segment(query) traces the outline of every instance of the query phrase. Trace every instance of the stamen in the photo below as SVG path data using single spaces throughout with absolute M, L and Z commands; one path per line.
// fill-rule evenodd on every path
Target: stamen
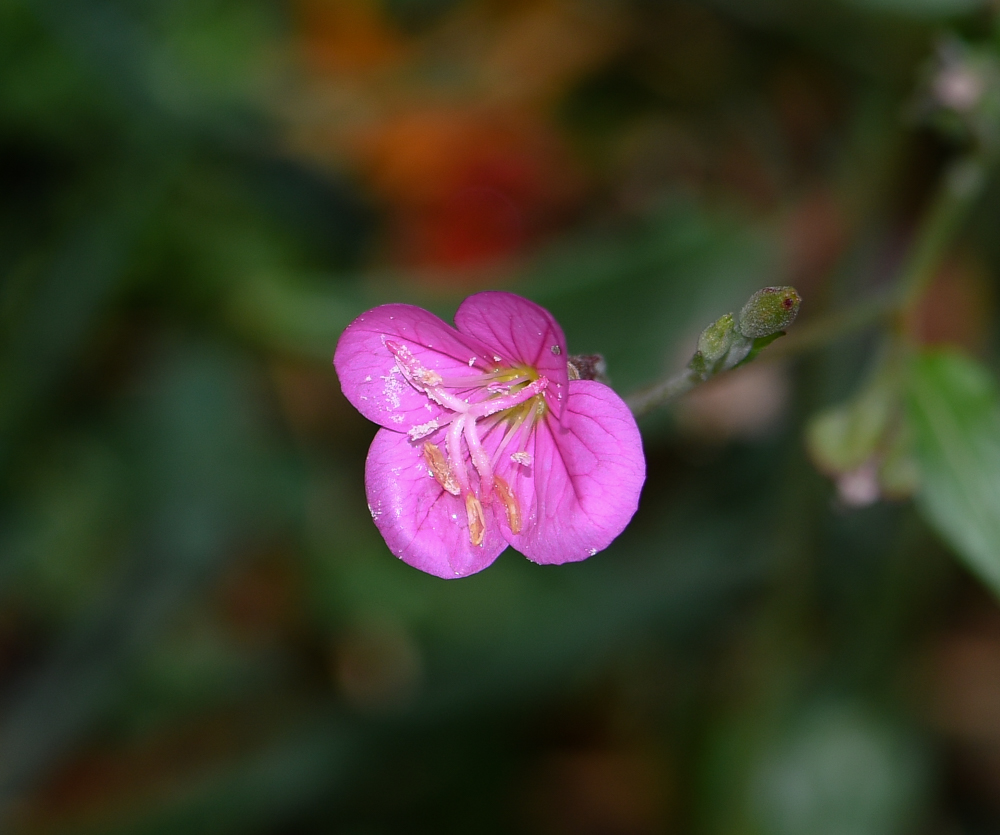
M 426 441 L 423 446 L 424 457 L 431 472 L 442 488 L 451 494 L 456 496 L 460 495 L 461 491 L 452 471 L 439 448 L 434 444 Z
M 469 404 L 465 401 L 449 393 L 442 388 L 437 386 L 422 389 L 428 398 L 442 406 L 455 412 L 464 413 L 469 411 Z
M 522 367 L 497 366 L 478 374 L 445 376 L 424 366 L 407 345 L 383 336 L 383 342 L 394 358 L 398 369 L 411 385 L 445 410 L 445 414 L 439 415 L 424 423 L 410 427 L 406 432 L 411 441 L 420 441 L 447 426 L 443 449 L 429 441 L 423 443 L 423 454 L 430 473 L 444 490 L 457 497 L 464 494 L 470 541 L 473 546 L 481 546 L 485 538 L 486 524 L 483 504 L 491 501 L 494 488 L 504 507 L 508 526 L 514 534 L 520 533 L 522 525 L 521 509 L 516 497 L 505 479 L 495 474 L 494 470 L 508 445 L 515 442 L 526 422 L 530 429 L 545 406 L 541 396 L 549 384 L 546 377 L 533 378 L 536 372 Z M 500 426 L 506 426 L 500 445 L 492 457 L 484 449 L 483 440 Z M 531 454 L 522 450 L 509 454 L 511 462 L 527 466 L 534 462 Z M 478 474 L 479 496 L 474 495 L 468 466 L 470 460 Z M 474 396 L 460 397 L 458 393 L 486 389 L 487 398 L 473 403 Z M 508 411 L 523 404 L 529 405 L 512 413 Z M 464 453 L 462 445 L 463 435 L 469 452 Z M 476 372 L 475 361 L 474 357 L 468 365 Z M 496 363 L 502 363 L 501 357 L 494 357 Z
M 482 386 L 487 383 L 505 378 L 510 374 L 509 369 L 499 369 L 495 371 L 469 376 L 458 376 L 454 377 L 448 376 L 443 378 L 441 385 L 450 388 L 477 388 Z M 504 382 L 513 382 L 516 380 L 509 380 L 505 379 Z M 526 380 L 529 378 L 521 376 L 520 379 Z
M 465 499 L 471 544 L 475 546 L 480 546 L 483 542 L 485 531 L 485 521 L 482 504 L 471 492 L 466 493 Z
M 501 380 L 489 383 L 486 387 L 487 391 L 494 393 L 505 393 L 509 392 L 511 388 L 522 383 L 530 382 L 530 378 L 525 375 L 519 375 L 513 378 Z
M 495 468 L 504 451 L 512 441 L 523 425 L 527 422 L 530 429 L 533 424 L 535 416 L 537 412 L 537 404 L 533 403 L 527 412 L 521 410 L 512 423 L 496 449 L 492 463 Z
M 468 445 L 472 462 L 480 476 L 480 494 L 483 501 L 490 502 L 493 480 L 493 473 L 490 460 L 481 443 L 477 430 L 475 420 L 466 420 L 464 430 L 466 441 Z
M 428 387 L 439 385 L 442 381 L 441 376 L 432 370 L 424 368 L 418 368 L 412 376 L 421 384 Z
M 446 437 L 446 444 L 451 471 L 457 479 L 462 492 L 471 493 L 471 487 L 461 448 L 461 439 L 465 423 L 467 419 L 465 415 L 460 415 L 452 422 Z
M 503 478 L 498 475 L 494 477 L 494 486 L 505 507 L 507 522 L 513 534 L 518 534 L 521 529 L 521 515 L 519 505 L 508 484 Z
M 438 373 L 425 367 L 412 353 L 407 346 L 394 340 L 386 338 L 383 342 L 393 355 L 396 361 L 396 365 L 407 380 L 420 390 L 430 387 L 440 385 L 442 378 Z
M 411 441 L 415 441 L 420 440 L 432 434 L 438 429 L 450 422 L 450 419 L 443 424 L 436 418 L 423 424 L 411 427 L 407 432 L 408 436 Z
M 547 388 L 548 382 L 547 377 L 540 377 L 516 392 L 509 395 L 486 400 L 472 405 L 468 410 L 470 414 L 476 418 L 485 417 L 521 404 L 540 394 Z

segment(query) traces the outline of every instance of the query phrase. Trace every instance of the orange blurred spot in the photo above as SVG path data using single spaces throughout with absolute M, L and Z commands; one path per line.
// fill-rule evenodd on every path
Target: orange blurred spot
M 377 2 L 373 0 L 298 0 L 294 8 L 298 33 L 298 46 L 307 68 L 316 73 L 325 74 L 357 73 L 390 65 L 399 60 L 405 52 L 405 40 L 386 21 Z

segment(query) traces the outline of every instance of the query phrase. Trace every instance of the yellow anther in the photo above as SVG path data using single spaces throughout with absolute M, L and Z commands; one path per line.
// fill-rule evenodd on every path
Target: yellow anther
M 432 474 L 444 490 L 456 496 L 460 495 L 460 488 L 450 467 L 440 449 L 434 444 L 426 441 L 423 446 L 424 457 Z
M 406 345 L 394 340 L 385 338 L 383 342 L 393 355 L 397 366 L 403 375 L 421 390 L 439 385 L 442 381 L 442 377 L 436 372 L 423 366 Z
M 412 377 L 421 385 L 430 387 L 440 385 L 444 379 L 438 373 L 430 369 L 427 369 L 421 366 L 418 366 L 412 370 Z
M 480 546 L 483 542 L 485 531 L 485 520 L 482 506 L 479 500 L 471 493 L 467 493 L 465 498 L 471 545 Z
M 521 531 L 521 515 L 519 505 L 508 484 L 501 476 L 494 475 L 494 487 L 504 504 L 506 513 L 507 521 L 512 533 L 517 534 Z

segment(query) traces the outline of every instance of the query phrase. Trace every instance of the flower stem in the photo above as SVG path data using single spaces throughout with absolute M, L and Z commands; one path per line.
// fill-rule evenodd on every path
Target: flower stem
M 821 316 L 767 350 L 768 359 L 776 359 L 814 350 L 853 332 L 891 321 L 897 334 L 904 331 L 906 321 L 919 303 L 946 255 L 963 221 L 984 187 L 993 157 L 977 150 L 950 165 L 944 174 L 935 196 L 916 234 L 910 251 L 891 290 L 880 296 L 870 297 L 850 307 Z M 678 373 L 624 398 L 637 418 L 675 400 L 705 380 L 688 367 Z
M 696 386 L 700 381 L 697 376 L 691 370 L 686 368 L 675 376 L 660 381 L 646 388 L 640 390 L 624 398 L 627 405 L 636 417 L 640 417 L 676 399 Z

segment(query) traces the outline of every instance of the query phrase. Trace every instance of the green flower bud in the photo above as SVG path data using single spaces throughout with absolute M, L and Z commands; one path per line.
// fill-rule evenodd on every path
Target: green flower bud
M 754 293 L 739 313 L 738 331 L 744 336 L 751 339 L 769 336 L 781 332 L 793 322 L 799 310 L 801 299 L 794 287 L 785 286 L 781 287 L 766 287 Z
M 698 340 L 697 350 L 688 364 L 691 379 L 705 381 L 722 372 L 730 370 L 750 361 L 771 342 L 784 333 L 782 329 L 793 322 L 801 300 L 793 287 L 772 287 L 763 289 L 754 294 L 741 311 L 739 319 L 729 312 L 703 330 Z
M 697 350 L 703 356 L 706 363 L 709 367 L 713 367 L 727 354 L 733 343 L 736 327 L 733 313 L 728 313 L 706 328 L 699 336 Z
M 752 345 L 752 341 L 741 335 L 736 328 L 734 316 L 730 313 L 725 315 L 709 326 L 699 336 L 698 347 L 688 366 L 695 375 L 703 381 L 722 371 L 730 369 L 746 357 Z

